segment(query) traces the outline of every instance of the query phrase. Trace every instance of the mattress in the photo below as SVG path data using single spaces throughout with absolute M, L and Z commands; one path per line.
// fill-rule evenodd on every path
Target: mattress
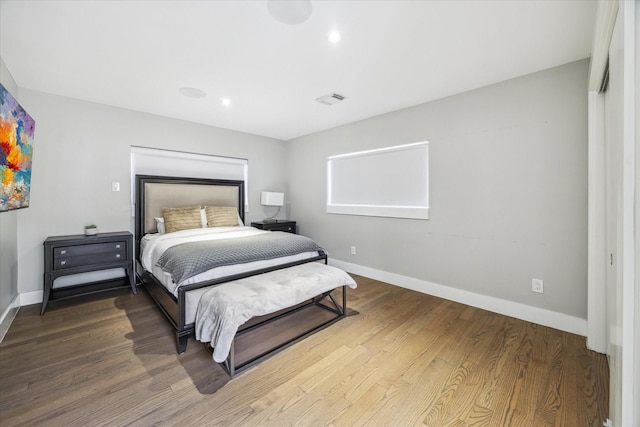
M 149 234 L 144 236 L 141 242 L 141 262 L 144 268 L 156 277 L 163 286 L 176 297 L 181 286 L 203 282 L 245 272 L 312 258 L 318 256 L 318 251 L 300 253 L 296 255 L 260 261 L 256 261 L 240 264 L 218 267 L 204 272 L 178 283 L 174 282 L 169 274 L 156 265 L 163 252 L 172 246 L 189 242 L 220 239 L 231 239 L 270 233 L 270 231 L 261 230 L 251 227 L 235 227 L 215 227 L 186 230 L 164 234 Z

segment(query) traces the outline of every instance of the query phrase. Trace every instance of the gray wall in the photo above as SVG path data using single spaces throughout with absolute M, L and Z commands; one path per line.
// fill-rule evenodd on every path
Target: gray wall
M 259 204 L 260 190 L 284 191 L 285 187 L 285 143 L 278 140 L 177 120 L 56 96 L 21 88 L 21 104 L 36 120 L 32 181 L 31 206 L 22 212 L 18 224 L 18 277 L 20 294 L 42 290 L 43 261 L 42 242 L 47 236 L 83 233 L 84 224 L 95 223 L 103 231 L 133 230 L 130 201 L 130 149 L 132 145 L 244 158 L 249 160 L 249 206 L 248 221 L 264 218 L 263 207 Z M 111 192 L 111 181 L 120 181 L 121 192 Z
M 96 222 L 103 231 L 131 229 L 129 146 L 135 145 L 248 158 L 250 174 L 250 221 L 267 216 L 258 202 L 261 190 L 287 191 L 287 215 L 298 222 L 300 231 L 323 243 L 334 259 L 457 288 L 586 318 L 586 259 L 587 137 L 586 85 L 588 61 L 586 60 L 286 142 L 20 89 L 20 102 L 36 120 L 31 208 L 0 216 L 3 256 L 6 247 L 17 254 L 18 292 L 25 293 L 42 290 L 42 241 L 49 235 L 81 233 L 85 223 Z M 425 221 L 325 214 L 326 156 L 425 140 L 430 141 L 431 171 L 430 219 Z M 545 280 L 545 294 L 530 293 L 532 276 Z M 3 259 L 1 295 L 9 295 L 5 277 L 9 277 Z M 111 192 L 111 181 L 120 181 L 122 192 Z M 348 253 L 351 245 L 358 246 L 357 256 Z
M 17 276 L 18 264 L 18 252 L 17 239 L 18 215 L 20 215 L 26 210 L 19 210 L 0 213 L 0 251 L 2 255 L 0 257 L 0 316 L 8 309 L 12 301 L 18 294 Z M 0 56 L 0 83 L 20 102 L 18 94 L 18 86 Z M 6 330 L 5 326 L 0 326 L 0 340 Z M 6 322 L 10 322 L 9 318 Z
M 299 230 L 324 245 L 332 258 L 388 272 L 546 309 L 586 319 L 587 294 L 587 85 L 588 59 L 465 93 L 289 141 L 287 151 L 288 189 L 291 219 L 298 220 Z M 326 214 L 326 156 L 398 144 L 430 140 L 430 220 L 411 220 Z M 544 280 L 545 294 L 535 294 L 530 291 L 533 277 Z M 357 255 L 349 255 L 351 245 L 357 246 Z

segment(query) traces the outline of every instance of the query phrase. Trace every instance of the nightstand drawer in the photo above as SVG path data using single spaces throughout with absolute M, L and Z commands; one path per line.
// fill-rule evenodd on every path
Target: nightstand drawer
M 276 226 L 269 228 L 269 230 L 274 231 L 282 231 L 291 233 L 295 233 L 295 225 L 279 225 L 277 226 Z
M 110 263 L 122 261 L 127 261 L 126 250 L 122 250 L 117 252 L 110 252 L 89 254 L 67 257 L 59 257 L 54 260 L 53 269 L 57 270 L 76 267 L 89 266 L 96 266 L 100 264 Z
M 296 221 L 278 220 L 279 221 L 271 222 L 259 221 L 251 223 L 251 226 L 259 229 L 271 231 L 281 231 L 290 233 L 297 234 Z
M 69 257 L 77 255 L 85 255 L 102 253 L 123 251 L 126 247 L 126 242 L 110 242 L 106 243 L 101 243 L 70 246 L 58 247 L 54 248 L 54 259 L 62 257 Z

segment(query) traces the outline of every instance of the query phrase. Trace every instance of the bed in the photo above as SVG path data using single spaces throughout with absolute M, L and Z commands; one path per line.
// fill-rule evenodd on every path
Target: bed
M 237 285 L 247 286 L 272 284 L 292 276 L 316 275 L 303 265 L 314 262 L 313 270 L 329 270 L 326 253 L 321 247 L 311 245 L 303 237 L 281 232 L 271 232 L 244 226 L 244 182 L 240 181 L 136 175 L 135 231 L 136 271 L 139 280 L 175 329 L 178 354 L 186 351 L 188 338 L 196 335 L 197 313 L 206 309 L 202 303 L 205 299 L 211 305 L 221 298 L 230 298 L 239 293 Z M 231 377 L 274 353 L 339 320 L 346 316 L 346 286 L 356 286 L 340 278 L 341 285 L 333 289 L 325 289 L 305 300 L 266 314 L 260 314 L 241 324 L 229 346 L 229 353 L 222 365 Z M 229 218 L 219 226 L 202 229 L 164 229 L 163 214 L 164 209 L 179 211 L 191 207 L 191 219 L 195 221 L 194 206 L 200 207 L 203 222 L 209 213 L 209 207 L 232 207 L 238 223 L 232 225 Z M 255 250 L 230 249 L 230 243 L 235 241 L 261 245 L 275 252 L 264 259 L 245 259 L 246 253 Z M 203 261 L 191 262 L 173 262 L 185 252 L 198 250 Z M 294 238 L 298 251 L 292 251 L 289 244 L 279 240 Z M 173 258 L 166 255 L 172 251 L 178 252 Z M 299 326 L 288 332 L 291 323 Z M 199 334 L 205 329 L 198 323 Z M 174 269 L 169 274 L 167 264 Z

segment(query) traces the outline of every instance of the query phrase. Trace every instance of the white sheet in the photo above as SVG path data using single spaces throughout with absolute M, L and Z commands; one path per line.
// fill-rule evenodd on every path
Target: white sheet
M 317 252 L 308 252 L 292 256 L 215 268 L 187 279 L 177 284 L 172 280 L 171 276 L 155 264 L 165 250 L 175 245 L 187 242 L 233 238 L 263 234 L 271 231 L 260 230 L 253 227 L 235 227 L 215 227 L 186 230 L 165 234 L 150 234 L 143 237 L 141 244 L 141 261 L 144 268 L 155 276 L 173 295 L 177 297 L 178 287 L 201 282 L 244 272 L 311 258 L 317 256 Z
M 356 282 L 345 272 L 337 268 L 316 262 L 308 263 L 238 280 L 213 287 L 205 292 L 200 299 L 196 315 L 195 331 L 196 339 L 204 343 L 211 342 L 214 348 L 213 359 L 220 364 L 227 359 L 232 342 L 239 327 L 252 317 L 268 314 L 303 302 L 323 293 L 341 286 L 357 287 Z

